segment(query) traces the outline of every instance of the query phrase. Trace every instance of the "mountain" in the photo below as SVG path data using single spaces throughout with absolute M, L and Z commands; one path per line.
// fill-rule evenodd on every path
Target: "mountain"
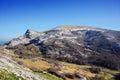
M 2 41 L 0 41 L 0 45 L 4 44 L 4 42 Z
M 40 50 L 42 54 L 45 58 L 49 58 L 72 63 L 81 64 L 87 64 L 100 66 L 109 68 L 111 69 L 120 70 L 120 31 L 116 31 L 104 29 L 97 28 L 86 26 L 73 26 L 69 25 L 71 26 L 60 26 L 48 31 L 42 32 L 38 32 L 31 30 L 27 30 L 25 34 L 24 35 L 19 37 L 12 40 L 8 43 L 8 47 L 11 48 L 18 46 L 21 44 L 25 45 L 23 46 L 27 46 L 30 44 L 34 44 L 39 47 Z M 21 51 L 21 48 L 17 48 L 20 49 Z

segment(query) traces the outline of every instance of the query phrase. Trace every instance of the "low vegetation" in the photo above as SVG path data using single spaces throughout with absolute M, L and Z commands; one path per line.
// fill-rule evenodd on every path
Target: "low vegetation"
M 119 59 L 120 57 L 115 55 L 106 53 L 107 54 L 97 55 L 92 55 L 92 56 L 88 58 L 88 63 L 93 64 L 99 66 L 105 67 L 113 70 L 120 70 L 120 60 Z
M 12 73 L 10 73 L 4 70 L 0 70 L 0 80 L 25 80 L 23 78 Z
M 55 76 L 48 73 L 46 73 L 34 72 L 35 74 L 39 75 L 39 76 L 49 80 L 61 80 L 61 79 Z
M 85 77 L 89 79 L 87 80 L 118 80 L 120 79 L 119 76 L 120 72 L 118 71 L 116 71 L 100 67 L 87 65 L 79 65 L 65 62 L 59 61 L 48 59 L 43 58 L 39 57 L 33 57 L 29 58 L 23 57 L 19 58 L 21 57 L 14 57 L 14 60 L 18 62 L 18 64 L 28 67 L 30 69 L 36 74 L 49 80 L 61 80 L 59 79 L 68 80 L 74 80 L 80 78 L 80 76 L 84 76 Z M 10 55 L 14 53 L 12 52 L 8 54 L 10 54 Z
M 18 45 L 13 47 L 9 47 L 7 48 L 13 50 L 15 54 L 19 56 L 19 58 L 32 58 L 40 56 L 42 56 L 41 53 L 41 52 L 38 46 L 37 46 L 33 44 L 20 44 Z
M 47 63 L 47 62 L 40 60 L 36 60 L 32 59 L 34 60 L 30 59 L 18 59 L 18 63 L 20 64 L 24 64 L 22 65 L 26 66 L 32 70 L 48 70 L 46 69 L 50 68 L 50 64 Z
M 44 59 L 44 60 L 41 58 L 35 58 L 33 59 L 17 59 L 18 62 L 23 65 L 26 66 L 32 70 L 36 73 L 37 73 L 41 76 L 43 76 L 49 78 L 48 76 L 50 76 L 50 75 L 43 72 L 46 72 L 56 76 L 57 77 L 58 77 L 65 80 L 69 80 L 69 79 L 73 80 L 78 77 L 75 76 L 76 74 L 84 76 L 91 80 L 116 80 L 115 78 L 115 74 L 116 76 L 119 72 L 120 71 L 115 71 L 99 67 L 92 66 L 86 65 L 78 65 L 65 62 L 58 61 L 48 60 L 48 61 Z M 51 76 L 50 79 L 48 80 L 51 80 Z

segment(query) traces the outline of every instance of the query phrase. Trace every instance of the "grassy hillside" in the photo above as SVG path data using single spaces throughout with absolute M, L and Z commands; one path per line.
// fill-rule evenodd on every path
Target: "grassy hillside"
M 12 73 L 10 73 L 4 70 L 0 70 L 0 80 L 25 80 L 23 78 Z
M 100 67 L 87 65 L 79 65 L 65 62 L 59 61 L 48 59 L 46 59 L 41 57 L 31 58 L 33 57 L 29 58 L 23 58 L 25 57 L 21 58 L 17 56 L 19 55 L 16 54 L 15 55 L 13 51 L 7 49 L 1 48 L 2 50 L 0 51 L 4 52 L 4 56 L 5 54 L 11 56 L 13 60 L 17 62 L 19 64 L 25 67 L 27 67 L 32 70 L 33 73 L 48 80 L 62 80 L 60 79 L 67 80 L 77 80 L 81 78 L 81 77 L 85 77 L 89 80 L 119 80 L 120 78 L 119 79 L 120 73 L 120 71 L 116 71 Z M 18 80 L 16 79 L 21 78 L 21 80 L 22 80 L 22 78 L 18 76 L 15 75 L 11 73 L 9 73 L 5 71 L 0 71 L 0 79 L 5 80 L 7 76 L 7 80 L 9 79 L 10 80 Z
M 32 70 L 40 74 L 40 76 L 47 76 L 48 79 L 48 75 L 44 74 L 42 74 L 44 70 L 45 71 L 49 73 L 48 69 L 49 70 L 52 70 L 55 74 L 56 76 L 56 74 L 61 75 L 60 78 L 64 78 L 63 77 L 69 80 L 70 79 L 67 75 L 66 77 L 66 74 L 69 75 L 75 76 L 73 75 L 78 74 L 86 77 L 90 79 L 91 80 L 92 80 L 97 77 L 98 78 L 102 78 L 104 80 L 116 80 L 113 78 L 115 78 L 114 76 L 119 73 L 120 73 L 119 71 L 115 71 L 99 67 L 86 65 L 78 65 L 65 62 L 56 61 L 52 60 L 43 60 L 39 58 L 40 59 L 17 59 L 18 62 L 25 66 L 26 66 Z M 77 77 L 73 77 L 75 78 L 72 78 L 72 80 L 73 80 Z M 49 80 L 51 80 L 50 78 Z

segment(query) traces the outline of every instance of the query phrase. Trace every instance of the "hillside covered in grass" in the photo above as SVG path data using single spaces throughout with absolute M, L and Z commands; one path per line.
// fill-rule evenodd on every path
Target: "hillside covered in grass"
M 21 76 L 23 74 L 24 73 L 20 73 L 21 74 L 20 76 L 19 74 L 18 72 L 16 75 L 17 70 L 19 72 L 19 70 L 23 70 L 22 68 L 24 68 L 24 72 L 25 71 L 29 71 L 29 74 L 31 74 L 35 75 L 39 77 L 43 80 L 45 79 L 46 80 L 83 80 L 81 79 L 86 80 L 119 80 L 120 71 L 116 71 L 100 67 L 87 65 L 80 65 L 64 62 L 51 59 L 47 58 L 40 57 L 36 57 L 34 56 L 30 58 L 29 55 L 27 58 L 26 55 L 22 57 L 21 56 L 19 57 L 20 54 L 16 54 L 12 51 L 4 48 L 2 47 L 0 51 L 1 51 L 2 55 L 3 55 L 11 57 L 11 60 L 9 61 L 15 61 L 14 64 L 15 66 L 16 64 L 17 68 L 14 67 L 14 69 L 9 65 L 5 66 L 2 68 L 0 68 L 0 73 L 3 73 L 0 75 L 0 79 L 7 80 L 6 79 L 12 80 L 16 80 L 20 78 L 21 78 L 21 80 L 27 79 L 23 76 Z M 36 80 L 40 80 L 38 79 L 33 79 Z M 13 71 L 11 70 L 15 70 L 15 72 Z M 27 70 L 25 69 L 28 68 Z M 28 70 L 30 69 L 31 71 Z M 28 76 L 27 73 L 26 75 Z M 3 78 L 4 75 L 4 79 Z

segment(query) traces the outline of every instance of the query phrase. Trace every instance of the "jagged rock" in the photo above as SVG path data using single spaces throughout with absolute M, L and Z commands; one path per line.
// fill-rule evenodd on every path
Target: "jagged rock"
M 25 38 L 33 39 L 41 35 L 40 34 L 39 32 L 28 29 L 24 35 Z
M 15 46 L 19 44 L 25 44 L 29 43 L 29 41 L 41 35 L 41 33 L 39 33 L 39 32 L 28 29 L 23 36 L 21 36 L 12 40 L 8 43 L 8 46 L 12 47 L 10 46 Z

